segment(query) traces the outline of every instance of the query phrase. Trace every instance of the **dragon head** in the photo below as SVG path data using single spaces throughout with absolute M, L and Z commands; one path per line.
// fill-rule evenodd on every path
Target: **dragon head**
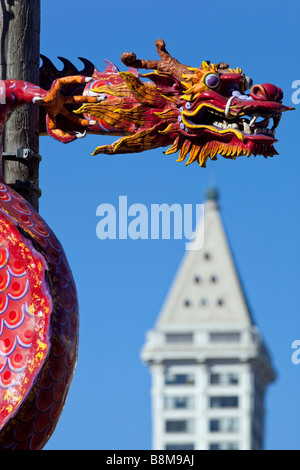
M 143 105 L 143 112 L 135 113 L 139 118 L 142 114 L 146 119 L 139 128 L 136 121 L 135 135 L 123 138 L 110 146 L 98 147 L 94 153 L 123 153 L 141 151 L 151 148 L 172 145 L 165 153 L 170 154 L 180 151 L 178 161 L 186 160 L 186 165 L 196 161 L 204 168 L 208 159 L 216 160 L 218 154 L 226 158 L 233 159 L 239 156 L 262 155 L 266 158 L 278 154 L 273 145 L 277 141 L 275 133 L 283 112 L 294 109 L 282 104 L 283 94 L 281 89 L 272 84 L 253 85 L 252 79 L 243 74 L 241 69 L 231 69 L 227 63 L 212 64 L 204 61 L 198 69 L 180 63 L 167 52 L 164 41 L 160 39 L 155 42 L 161 61 L 137 60 L 135 53 L 125 53 L 120 57 L 124 64 L 135 69 L 151 69 L 155 71 L 142 76 L 151 80 L 148 84 L 139 80 L 139 76 L 130 72 L 120 73 L 133 99 Z
M 275 132 L 281 118 L 282 112 L 293 109 L 282 104 L 283 94 L 282 90 L 273 84 L 268 83 L 253 86 L 252 80 L 243 74 L 239 68 L 232 69 L 223 63 L 221 68 L 203 61 L 201 68 L 188 68 L 188 73 L 183 74 L 182 84 L 186 90 L 181 97 L 182 103 L 179 117 L 181 132 L 181 137 L 178 142 L 179 145 L 170 148 L 166 153 L 171 153 L 180 149 L 179 159 L 184 160 L 191 147 L 195 147 L 187 163 L 191 163 L 197 159 L 201 166 L 205 166 L 208 158 L 216 159 L 217 154 L 233 159 L 241 155 L 262 155 L 266 157 L 278 154 L 273 145 L 276 141 Z

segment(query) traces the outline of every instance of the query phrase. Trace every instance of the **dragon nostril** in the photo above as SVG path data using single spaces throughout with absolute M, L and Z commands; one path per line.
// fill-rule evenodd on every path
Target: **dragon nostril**
M 251 90 L 250 94 L 253 99 L 258 100 L 264 100 L 268 99 L 268 97 L 266 91 L 262 85 L 254 85 Z
M 283 94 L 282 90 L 274 85 L 269 83 L 265 83 L 265 84 L 253 86 L 250 94 L 253 99 L 258 100 L 267 100 L 272 101 L 281 102 L 283 98 Z

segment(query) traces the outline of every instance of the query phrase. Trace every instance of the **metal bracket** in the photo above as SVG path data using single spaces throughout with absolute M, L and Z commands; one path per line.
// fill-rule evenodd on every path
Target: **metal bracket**
M 3 152 L 2 157 L 3 162 L 6 161 L 17 161 L 23 163 L 27 162 L 33 159 L 35 159 L 40 162 L 42 158 L 41 156 L 30 149 L 27 148 L 23 149 L 17 149 L 16 152 Z M 42 193 L 40 189 L 33 181 L 27 180 L 21 181 L 23 180 L 16 180 L 15 183 L 9 183 L 10 187 L 18 192 L 21 191 L 36 192 L 39 198 Z
M 36 160 L 41 161 L 42 157 L 41 156 L 30 149 L 17 149 L 16 152 L 3 152 L 2 156 L 4 161 L 5 160 L 15 161 L 16 160 L 21 161 L 33 159 L 38 159 Z
M 32 181 L 27 180 L 23 181 L 19 180 L 16 180 L 15 183 L 12 183 L 8 185 L 17 192 L 24 191 L 32 192 L 36 192 L 39 198 L 41 197 L 42 192 L 40 188 Z

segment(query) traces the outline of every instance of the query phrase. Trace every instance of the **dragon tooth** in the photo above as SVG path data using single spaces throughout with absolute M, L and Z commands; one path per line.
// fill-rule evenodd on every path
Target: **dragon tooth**
M 245 133 L 250 134 L 251 132 L 250 127 L 246 121 L 243 121 L 243 125 L 244 129 L 243 129 Z
M 230 112 L 230 108 L 232 100 L 236 97 L 235 96 L 231 96 L 228 100 L 225 108 L 225 117 L 229 119 L 233 117 Z
M 258 116 L 256 113 L 252 118 L 250 122 L 250 126 L 253 126 L 258 117 Z

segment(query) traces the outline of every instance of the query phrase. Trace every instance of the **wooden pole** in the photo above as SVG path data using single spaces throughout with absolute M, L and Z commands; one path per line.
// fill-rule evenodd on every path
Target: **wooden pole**
M 40 0 L 0 0 L 0 25 L 2 32 L 0 48 L 0 79 L 19 79 L 39 85 L 40 35 Z M 26 105 L 16 110 L 6 125 L 3 140 L 3 168 L 4 180 L 29 201 L 34 208 L 38 210 L 40 193 L 39 186 L 39 111 L 38 106 Z M 17 149 L 25 149 L 23 152 Z

